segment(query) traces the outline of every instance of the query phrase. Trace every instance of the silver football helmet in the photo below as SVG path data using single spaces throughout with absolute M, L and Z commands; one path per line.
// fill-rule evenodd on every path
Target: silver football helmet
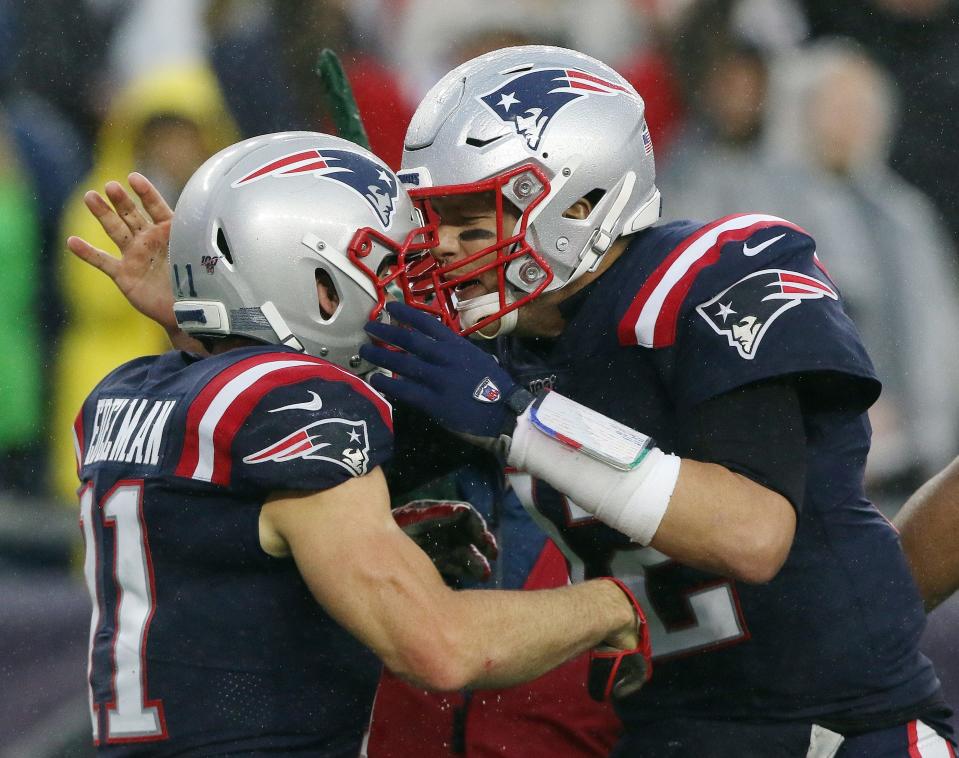
M 519 211 L 519 223 L 500 234 L 497 243 L 472 256 L 448 265 L 428 267 L 416 261 L 419 300 L 463 333 L 472 333 L 500 318 L 500 334 L 515 324 L 515 311 L 535 296 L 565 286 L 596 267 L 616 237 L 641 230 L 658 220 L 661 195 L 656 187 L 652 144 L 645 119 L 643 100 L 626 80 L 602 62 L 572 50 L 545 46 L 523 46 L 489 52 L 454 69 L 430 90 L 416 111 L 407 134 L 400 175 L 415 201 L 427 207 L 432 197 L 491 191 L 496 194 L 500 230 L 505 200 Z M 501 290 L 469 301 L 457 301 L 454 289 L 466 279 L 495 266 L 504 267 Z M 590 201 L 593 209 L 584 220 L 563 215 L 582 197 Z
M 183 330 L 197 336 L 239 335 L 271 344 L 283 344 L 329 360 L 359 375 L 371 369 L 358 355 L 358 349 L 367 339 L 362 326 L 381 311 L 394 274 L 382 271 L 404 248 L 424 241 L 418 213 L 392 171 L 371 153 L 344 139 L 312 132 L 285 132 L 247 139 L 212 156 L 191 178 L 179 199 L 172 224 L 169 251 L 177 321 Z M 323 310 L 319 303 L 317 281 L 335 289 L 334 307 Z

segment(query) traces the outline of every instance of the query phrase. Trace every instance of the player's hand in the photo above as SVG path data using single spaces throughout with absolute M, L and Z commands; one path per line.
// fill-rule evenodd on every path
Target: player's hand
M 180 333 L 173 311 L 174 298 L 170 282 L 168 258 L 168 244 L 173 211 L 151 182 L 139 173 L 131 173 L 127 179 L 143 205 L 142 211 L 117 181 L 108 182 L 105 187 L 106 199 L 94 190 L 84 195 L 85 205 L 120 251 L 120 259 L 80 238 L 72 235 L 67 241 L 68 249 L 82 260 L 107 274 L 133 307 L 165 328 L 177 345 Z
M 424 499 L 412 501 L 392 511 L 394 519 L 407 535 L 430 557 L 440 574 L 449 579 L 471 579 L 486 582 L 491 574 L 490 560 L 497 558 L 498 548 L 494 535 L 490 532 L 482 515 L 469 502 L 433 500 Z
M 370 335 L 383 342 L 402 348 L 402 352 L 371 344 L 361 347 L 360 353 L 363 358 L 394 373 L 393 377 L 375 373 L 371 378 L 372 385 L 388 396 L 432 416 L 447 429 L 487 445 L 513 429 L 517 413 L 507 404 L 512 395 L 520 388 L 494 358 L 469 340 L 455 333 L 428 314 L 402 303 L 394 302 L 385 306 L 394 323 L 369 322 L 365 328 Z
M 605 644 L 591 650 L 588 671 L 588 690 L 591 697 L 598 701 L 623 698 L 636 692 L 649 680 L 652 674 L 651 647 L 648 625 L 643 610 L 628 587 L 619 580 L 607 577 L 616 584 L 632 604 L 636 617 L 636 628 L 622 635 L 608 639 Z

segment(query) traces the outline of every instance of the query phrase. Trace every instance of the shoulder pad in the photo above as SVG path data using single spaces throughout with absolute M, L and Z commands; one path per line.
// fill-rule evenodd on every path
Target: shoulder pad
M 800 227 L 782 218 L 765 214 L 738 214 L 720 219 L 697 229 L 684 238 L 663 258 L 633 298 L 618 325 L 618 337 L 620 345 L 637 345 L 654 348 L 666 347 L 675 343 L 678 321 L 688 294 L 699 276 L 709 268 L 709 278 L 721 282 L 728 279 L 722 286 L 729 286 L 736 277 L 769 265 L 771 261 L 783 261 L 783 256 L 812 255 L 817 266 L 821 266 L 815 256 L 815 245 L 811 237 Z
M 375 439 L 389 438 L 392 431 L 392 409 L 388 402 L 360 378 L 322 359 L 289 352 L 264 352 L 232 363 L 213 376 L 195 397 L 187 411 L 182 452 L 175 470 L 176 475 L 229 487 L 237 463 L 283 463 L 312 458 L 313 428 L 332 429 L 339 416 L 363 417 L 383 431 Z M 277 479 L 277 488 L 301 488 L 299 479 L 287 464 L 285 480 Z M 365 467 L 358 464 L 353 467 L 353 475 L 365 474 Z M 307 476 L 302 482 L 307 488 L 321 489 L 311 485 Z M 263 472 L 276 466 L 256 468 Z M 330 444 L 322 441 L 317 447 Z M 296 479 L 297 487 L 289 485 Z

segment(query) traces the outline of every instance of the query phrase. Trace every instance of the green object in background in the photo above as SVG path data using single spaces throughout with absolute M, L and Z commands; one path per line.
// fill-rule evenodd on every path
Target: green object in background
M 16 175 L 0 175 L 0 258 L 3 274 L 0 278 L 0 321 L 4 326 L 4 357 L 0 365 L 0 452 L 38 442 L 41 423 L 41 361 L 45 358 L 39 340 L 36 296 L 40 248 L 39 235 L 34 206 L 29 190 Z
M 333 50 L 326 48 L 320 52 L 315 70 L 322 83 L 328 111 L 332 118 L 338 136 L 351 141 L 367 149 L 371 147 L 350 85 L 338 56 Z

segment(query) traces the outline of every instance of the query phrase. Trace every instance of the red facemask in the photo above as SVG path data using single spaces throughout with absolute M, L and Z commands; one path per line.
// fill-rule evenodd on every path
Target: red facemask
M 401 285 L 406 303 L 432 314 L 458 333 L 467 335 L 484 328 L 543 293 L 553 279 L 553 273 L 545 259 L 525 239 L 531 213 L 549 194 L 550 184 L 542 170 L 534 165 L 527 164 L 475 183 L 410 189 L 410 196 L 426 220 L 426 228 L 436 231 L 442 222 L 431 201 L 439 197 L 491 194 L 494 200 L 496 217 L 496 242 L 459 260 L 444 264 L 429 254 L 423 255 L 423 246 L 406 249 L 399 260 L 404 273 L 394 275 L 391 280 Z M 498 309 L 468 327 L 462 326 L 456 306 L 456 288 L 491 270 L 497 272 Z M 536 276 L 533 289 L 512 301 L 507 297 L 506 269 L 509 264 L 523 257 L 529 257 L 529 271 Z M 503 193 L 508 186 L 516 197 L 528 197 L 515 229 L 507 233 L 504 210 L 512 203 Z M 489 261 L 476 264 L 489 256 Z

